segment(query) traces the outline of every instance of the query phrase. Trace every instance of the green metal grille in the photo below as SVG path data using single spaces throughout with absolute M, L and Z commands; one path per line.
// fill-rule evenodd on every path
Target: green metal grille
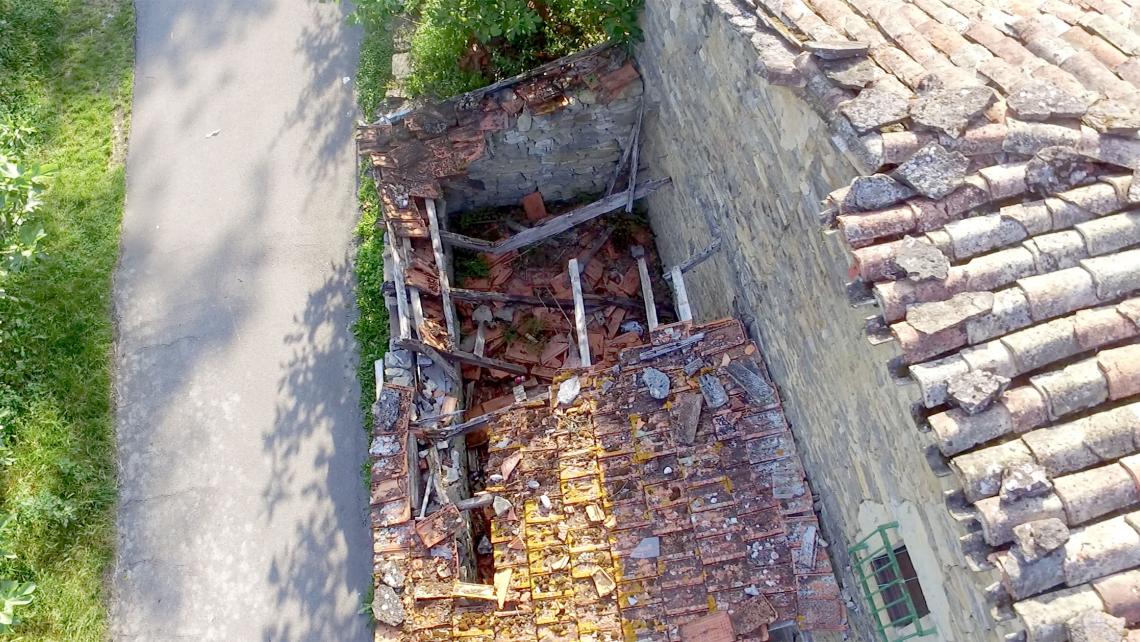
M 906 585 L 908 580 L 903 575 L 896 552 L 901 543 L 897 535 L 898 523 L 892 522 L 881 526 L 864 539 L 849 549 L 855 574 L 861 586 L 869 609 L 879 642 L 898 642 L 935 634 L 935 629 L 924 627 L 912 596 Z

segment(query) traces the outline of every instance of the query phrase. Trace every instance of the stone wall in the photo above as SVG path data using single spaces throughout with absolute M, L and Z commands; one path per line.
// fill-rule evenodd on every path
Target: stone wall
M 885 366 L 894 355 L 893 343 L 872 347 L 863 336 L 864 317 L 873 311 L 850 308 L 845 291 L 849 261 L 838 241 L 823 234 L 817 216 L 820 201 L 832 188 L 847 184 L 858 170 L 839 149 L 848 147 L 830 131 L 799 89 L 768 84 L 769 69 L 759 62 L 753 23 L 726 0 L 647 0 L 642 24 L 647 38 L 636 52 L 648 99 L 641 157 L 648 176 L 671 176 L 674 185 L 649 197 L 650 216 L 664 264 L 675 264 L 706 246 L 716 234 L 723 238 L 720 252 L 685 277 L 697 321 L 735 314 L 747 319 L 782 393 L 813 486 L 822 501 L 822 514 L 831 552 L 855 605 L 851 624 L 863 639 L 871 640 L 861 597 L 852 580 L 846 549 L 882 523 L 895 520 L 914 561 L 940 639 L 968 642 L 1000 639 L 980 589 L 993 578 L 967 569 L 957 538 L 965 532 L 948 514 L 942 495 L 953 484 L 933 473 L 923 454 L 929 442 L 910 417 L 916 390 L 894 383 Z
M 486 154 L 469 165 L 466 176 L 460 179 L 441 181 L 449 211 L 518 204 L 524 195 L 540 190 L 548 203 L 566 200 L 585 195 L 596 195 L 604 190 L 629 139 L 639 109 L 642 83 L 636 78 L 605 103 L 596 91 L 583 87 L 569 93 L 560 109 L 544 115 L 525 109 L 509 119 L 507 129 L 488 133 Z

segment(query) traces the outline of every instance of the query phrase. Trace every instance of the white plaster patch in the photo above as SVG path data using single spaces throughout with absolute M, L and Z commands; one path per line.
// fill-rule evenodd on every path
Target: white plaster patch
M 932 545 L 934 539 L 928 531 L 918 508 L 913 502 L 905 501 L 889 506 L 875 502 L 864 501 L 859 504 L 858 518 L 859 532 L 865 534 L 877 529 L 880 525 L 892 522 L 898 522 L 898 535 L 906 546 L 928 605 L 937 631 L 951 631 L 955 629 L 951 624 L 951 610 L 943 583 L 944 572 Z M 937 632 L 936 635 L 925 639 L 938 640 L 952 640 Z M 968 627 L 964 621 L 957 621 L 957 628 L 962 629 Z

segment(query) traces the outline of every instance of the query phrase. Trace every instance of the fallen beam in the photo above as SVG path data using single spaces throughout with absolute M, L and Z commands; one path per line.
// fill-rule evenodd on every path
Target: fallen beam
M 438 364 L 453 381 L 461 381 L 460 373 L 456 368 L 445 359 L 442 353 L 435 348 L 421 341 L 414 339 L 400 339 L 395 342 L 396 347 L 402 348 L 423 354 L 433 361 Z
M 684 322 L 692 322 L 692 313 L 686 290 L 683 274 L 680 267 L 674 266 L 671 271 L 671 279 L 674 292 L 674 297 L 676 309 L 679 321 Z
M 627 191 L 629 195 L 625 208 L 626 213 L 631 213 L 634 201 L 634 185 L 635 187 L 639 166 L 639 158 L 640 134 L 645 107 L 644 94 L 640 105 L 635 125 L 634 136 L 631 142 L 632 152 L 632 157 L 630 161 L 629 176 Z
M 388 246 L 391 253 L 393 272 L 393 280 L 396 292 L 398 320 L 399 324 L 400 338 L 409 339 L 411 327 L 408 296 L 406 288 L 403 260 L 400 255 L 397 243 L 389 243 Z M 391 221 L 386 221 L 387 240 L 396 240 L 396 236 Z
M 473 290 L 455 288 L 451 290 L 452 298 L 458 301 L 463 301 L 475 303 L 500 303 L 510 305 L 548 306 L 552 305 L 569 309 L 575 302 L 571 299 L 509 294 L 505 293 Z M 584 295 L 583 300 L 586 307 L 592 309 L 613 306 L 634 310 L 641 308 L 641 302 L 629 298 L 594 295 Z
M 651 331 L 655 330 L 659 325 L 656 311 L 656 307 L 648 268 L 643 249 L 639 246 L 635 246 L 631 248 L 632 254 L 636 257 L 642 294 L 644 302 L 648 328 Z
M 488 357 L 482 357 L 471 353 L 455 350 L 438 350 L 420 341 L 408 339 L 396 341 L 397 346 L 403 348 L 423 353 L 434 359 L 433 353 L 441 358 L 460 362 L 519 375 L 526 375 L 530 372 L 526 367 L 505 361 Z M 455 381 L 461 380 L 456 376 Z
M 498 255 L 522 248 L 545 240 L 588 221 L 621 208 L 631 201 L 630 189 L 622 192 L 607 196 L 599 200 L 548 220 L 525 231 L 502 240 L 494 242 L 487 241 L 449 232 L 440 231 L 441 240 L 455 247 Z M 632 200 L 645 197 L 660 187 L 669 183 L 669 177 L 645 182 L 637 186 L 632 192 Z
M 426 206 L 428 217 L 434 256 L 437 267 L 445 322 L 452 346 L 459 346 L 460 340 L 458 326 L 455 309 L 451 298 L 450 285 L 447 266 L 444 256 L 435 203 L 434 199 L 426 199 Z
M 585 317 L 585 308 L 582 296 L 581 278 L 577 258 L 569 259 L 568 271 L 574 298 L 574 319 L 577 333 L 578 345 L 581 367 L 588 368 L 592 365 L 590 351 L 589 340 Z
M 416 433 L 426 439 L 431 439 L 438 442 L 449 440 L 458 436 L 478 429 L 488 424 L 491 420 L 495 419 L 521 407 L 532 407 L 536 405 L 544 405 L 550 398 L 550 392 L 546 391 L 521 403 L 517 402 L 503 408 L 490 412 L 444 430 L 437 430 L 425 429 Z
M 676 266 L 680 269 L 682 273 L 688 272 L 704 261 L 711 257 L 721 246 L 721 240 L 718 236 L 711 244 L 701 251 Z M 670 272 L 665 273 L 665 280 L 671 280 L 672 276 Z

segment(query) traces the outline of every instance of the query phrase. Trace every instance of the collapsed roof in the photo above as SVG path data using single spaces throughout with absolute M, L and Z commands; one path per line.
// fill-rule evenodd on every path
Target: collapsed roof
M 769 628 L 793 625 L 802 630 L 842 630 L 846 613 L 813 510 L 812 498 L 775 390 L 757 352 L 738 321 L 729 320 L 691 328 L 686 323 L 659 327 L 651 344 L 624 350 L 615 365 L 598 366 L 561 380 L 547 398 L 520 402 L 487 417 L 488 455 L 479 474 L 488 486 L 469 503 L 451 504 L 417 521 L 408 493 L 408 467 L 417 465 L 409 388 L 386 385 L 376 407 L 372 472 L 372 520 L 375 544 L 377 640 L 440 640 L 466 638 L 554 641 L 691 640 L 708 635 L 721 639 L 767 640 Z M 493 565 L 480 568 L 460 552 L 457 540 L 477 522 L 489 523 L 486 543 Z

